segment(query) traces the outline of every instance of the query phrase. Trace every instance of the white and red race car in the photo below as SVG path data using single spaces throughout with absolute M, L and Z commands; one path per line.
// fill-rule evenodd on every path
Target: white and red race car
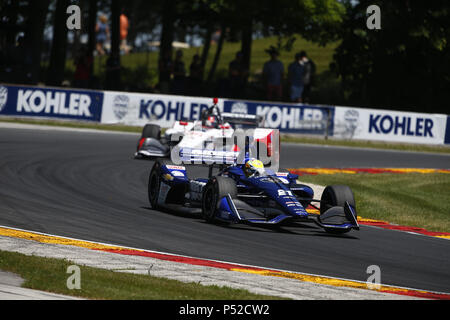
M 217 105 L 218 100 L 215 98 L 212 106 L 202 112 L 201 119 L 194 121 L 176 121 L 172 128 L 167 129 L 162 136 L 160 126 L 153 124 L 145 125 L 138 143 L 135 158 L 141 159 L 169 158 L 176 163 L 191 161 L 223 161 L 228 164 L 235 162 L 245 147 L 251 145 L 253 156 L 260 159 L 260 154 L 268 158 L 279 155 L 279 133 L 277 129 L 262 128 L 264 120 L 261 116 L 241 113 L 222 113 Z M 242 137 L 247 140 L 242 142 Z

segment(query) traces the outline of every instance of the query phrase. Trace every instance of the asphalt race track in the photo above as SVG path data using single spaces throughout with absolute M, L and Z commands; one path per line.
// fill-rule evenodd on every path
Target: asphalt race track
M 230 227 L 208 224 L 197 216 L 160 212 L 149 209 L 147 197 L 147 179 L 152 162 L 134 160 L 132 156 L 136 146 L 138 135 L 130 134 L 8 128 L 0 127 L 0 225 L 82 239 L 237 263 L 365 281 L 369 276 L 366 272 L 368 265 L 378 265 L 381 270 L 381 282 L 385 284 L 450 293 L 450 244 L 448 240 L 365 226 L 344 236 L 331 236 L 311 223 L 303 227 L 272 230 L 242 226 Z M 399 167 L 450 168 L 450 156 L 434 154 L 282 144 L 281 167 Z M 192 173 L 200 174 L 198 169 Z

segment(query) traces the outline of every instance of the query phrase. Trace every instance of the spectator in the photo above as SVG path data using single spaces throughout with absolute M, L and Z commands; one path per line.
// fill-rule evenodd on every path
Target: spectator
M 293 102 L 302 102 L 302 95 L 304 87 L 303 80 L 304 66 L 301 62 L 301 56 L 299 52 L 295 56 L 295 60 L 289 65 L 288 70 L 288 79 L 290 91 L 290 100 Z
M 76 68 L 74 76 L 74 87 L 81 88 L 89 88 L 91 68 L 93 62 L 92 55 L 88 51 L 86 47 L 83 47 L 80 52 L 76 59 L 75 64 L 76 62 Z
M 158 64 L 159 74 L 159 88 L 161 93 L 169 93 L 170 86 L 170 82 L 173 70 L 173 63 L 171 57 L 171 52 L 169 51 L 165 51 L 159 60 Z
M 269 101 L 274 99 L 280 101 L 282 98 L 282 83 L 284 71 L 284 66 L 282 62 L 277 59 L 279 55 L 278 51 L 272 46 L 269 50 L 265 50 L 271 55 L 271 59 L 264 64 L 263 71 L 263 81 L 265 85 L 266 91 L 266 97 Z
M 104 47 L 106 42 L 109 38 L 109 29 L 107 23 L 107 18 L 105 15 L 101 15 L 99 18 L 100 21 L 97 23 L 96 28 L 97 36 L 96 41 L 97 39 L 96 47 L 97 53 L 100 55 L 104 55 L 105 53 Z
M 31 83 L 31 65 L 32 67 L 31 51 L 24 36 L 20 35 L 15 43 L 10 43 L 3 47 L 0 46 L 0 54 L 2 57 L 0 68 L 1 77 L 0 82 L 3 81 L 13 83 Z
M 190 94 L 197 96 L 201 94 L 200 90 L 201 90 L 203 74 L 204 70 L 203 65 L 202 67 L 200 56 L 196 53 L 193 58 L 193 60 L 190 66 L 189 83 L 190 88 L 189 89 Z
M 185 94 L 184 88 L 185 86 L 185 80 L 186 74 L 185 65 L 182 59 L 183 55 L 183 53 L 180 49 L 176 51 L 176 55 L 173 68 L 173 75 L 172 92 L 175 94 L 181 94 L 179 95 Z
M 127 44 L 127 38 L 129 25 L 129 21 L 127 17 L 122 10 L 122 14 L 120 16 L 120 41 L 121 39 L 120 49 L 124 54 L 128 54 L 129 50 L 129 48 Z
M 315 72 L 315 65 L 313 61 L 308 58 L 306 52 L 301 50 L 300 54 L 301 58 L 301 62 L 304 67 L 304 72 L 303 79 L 304 89 L 302 95 L 302 101 L 307 103 L 310 102 L 310 98 L 311 88 L 314 78 Z
M 245 90 L 245 84 L 248 73 L 243 61 L 243 56 L 242 52 L 237 52 L 234 60 L 230 62 L 229 67 L 229 85 L 231 97 L 238 98 L 243 98 Z

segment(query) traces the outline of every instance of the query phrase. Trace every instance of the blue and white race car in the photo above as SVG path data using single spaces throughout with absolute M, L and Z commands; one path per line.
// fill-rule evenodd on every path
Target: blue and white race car
M 243 164 L 223 165 L 218 166 L 219 172 L 215 176 L 209 169 L 209 178 L 189 179 L 184 165 L 175 165 L 164 159 L 157 160 L 151 170 L 148 183 L 148 197 L 152 208 L 182 211 L 200 209 L 203 217 L 207 222 L 220 221 L 230 223 L 242 223 L 267 226 L 282 225 L 310 221 L 315 223 L 329 233 L 345 233 L 353 229 L 359 230 L 354 197 L 350 187 L 342 185 L 335 185 L 326 187 L 319 201 L 314 198 L 314 193 L 311 187 L 297 183 L 298 175 L 287 172 L 274 172 L 264 167 L 261 161 L 255 158 L 246 158 Z M 320 216 L 309 214 L 305 209 L 310 205 L 314 207 L 314 202 L 320 202 Z

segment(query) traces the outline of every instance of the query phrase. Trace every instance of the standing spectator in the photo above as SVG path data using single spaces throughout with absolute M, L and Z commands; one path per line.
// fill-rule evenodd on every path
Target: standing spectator
M 263 71 L 263 80 L 265 85 L 266 91 L 266 97 L 269 101 L 274 99 L 280 101 L 282 98 L 282 83 L 284 71 L 284 66 L 282 62 L 277 59 L 279 55 L 278 51 L 272 46 L 269 50 L 265 50 L 271 55 L 271 59 L 264 64 Z
M 295 60 L 289 65 L 288 70 L 288 79 L 290 91 L 290 100 L 293 102 L 302 102 L 302 95 L 304 87 L 303 80 L 304 66 L 301 62 L 301 56 L 299 52 L 295 56 Z
M 17 40 L 17 45 L 11 48 L 7 65 L 8 81 L 13 82 L 25 84 L 30 84 L 31 82 L 32 54 L 31 56 L 32 50 L 29 39 L 30 38 L 20 35 Z
M 313 83 L 315 72 L 315 65 L 313 61 L 308 58 L 306 52 L 301 50 L 300 55 L 301 59 L 301 63 L 304 67 L 304 72 L 303 79 L 304 89 L 302 95 L 302 101 L 305 102 L 309 103 L 310 99 L 311 87 Z
M 123 10 L 120 16 L 120 41 L 121 39 L 120 49 L 124 54 L 128 54 L 129 50 L 129 48 L 127 44 L 127 38 L 129 25 L 129 21 Z
M 198 54 L 194 54 L 193 60 L 190 66 L 189 85 L 190 86 L 189 90 L 190 94 L 196 96 L 200 95 L 201 91 L 203 72 L 204 72 L 200 57 Z
M 91 66 L 93 62 L 92 56 L 89 53 L 86 47 L 83 47 L 80 51 L 79 55 L 77 56 L 76 63 L 76 68 L 74 76 L 74 87 L 79 88 L 89 88 L 90 75 L 91 71 Z
M 173 77 L 172 92 L 175 94 L 179 94 L 181 95 L 185 93 L 184 91 L 185 81 L 186 74 L 185 65 L 182 59 L 183 55 L 183 53 L 180 49 L 176 51 L 176 55 L 173 68 Z
M 97 37 L 96 40 L 97 40 L 96 49 L 99 55 L 104 55 L 105 53 L 104 47 L 106 42 L 109 38 L 109 29 L 107 23 L 107 17 L 103 14 L 99 17 L 99 21 L 96 26 Z
M 245 85 L 246 79 L 248 72 L 244 64 L 242 52 L 237 52 L 234 60 L 230 62 L 229 67 L 229 85 L 231 97 L 238 98 L 242 98 L 245 90 Z

